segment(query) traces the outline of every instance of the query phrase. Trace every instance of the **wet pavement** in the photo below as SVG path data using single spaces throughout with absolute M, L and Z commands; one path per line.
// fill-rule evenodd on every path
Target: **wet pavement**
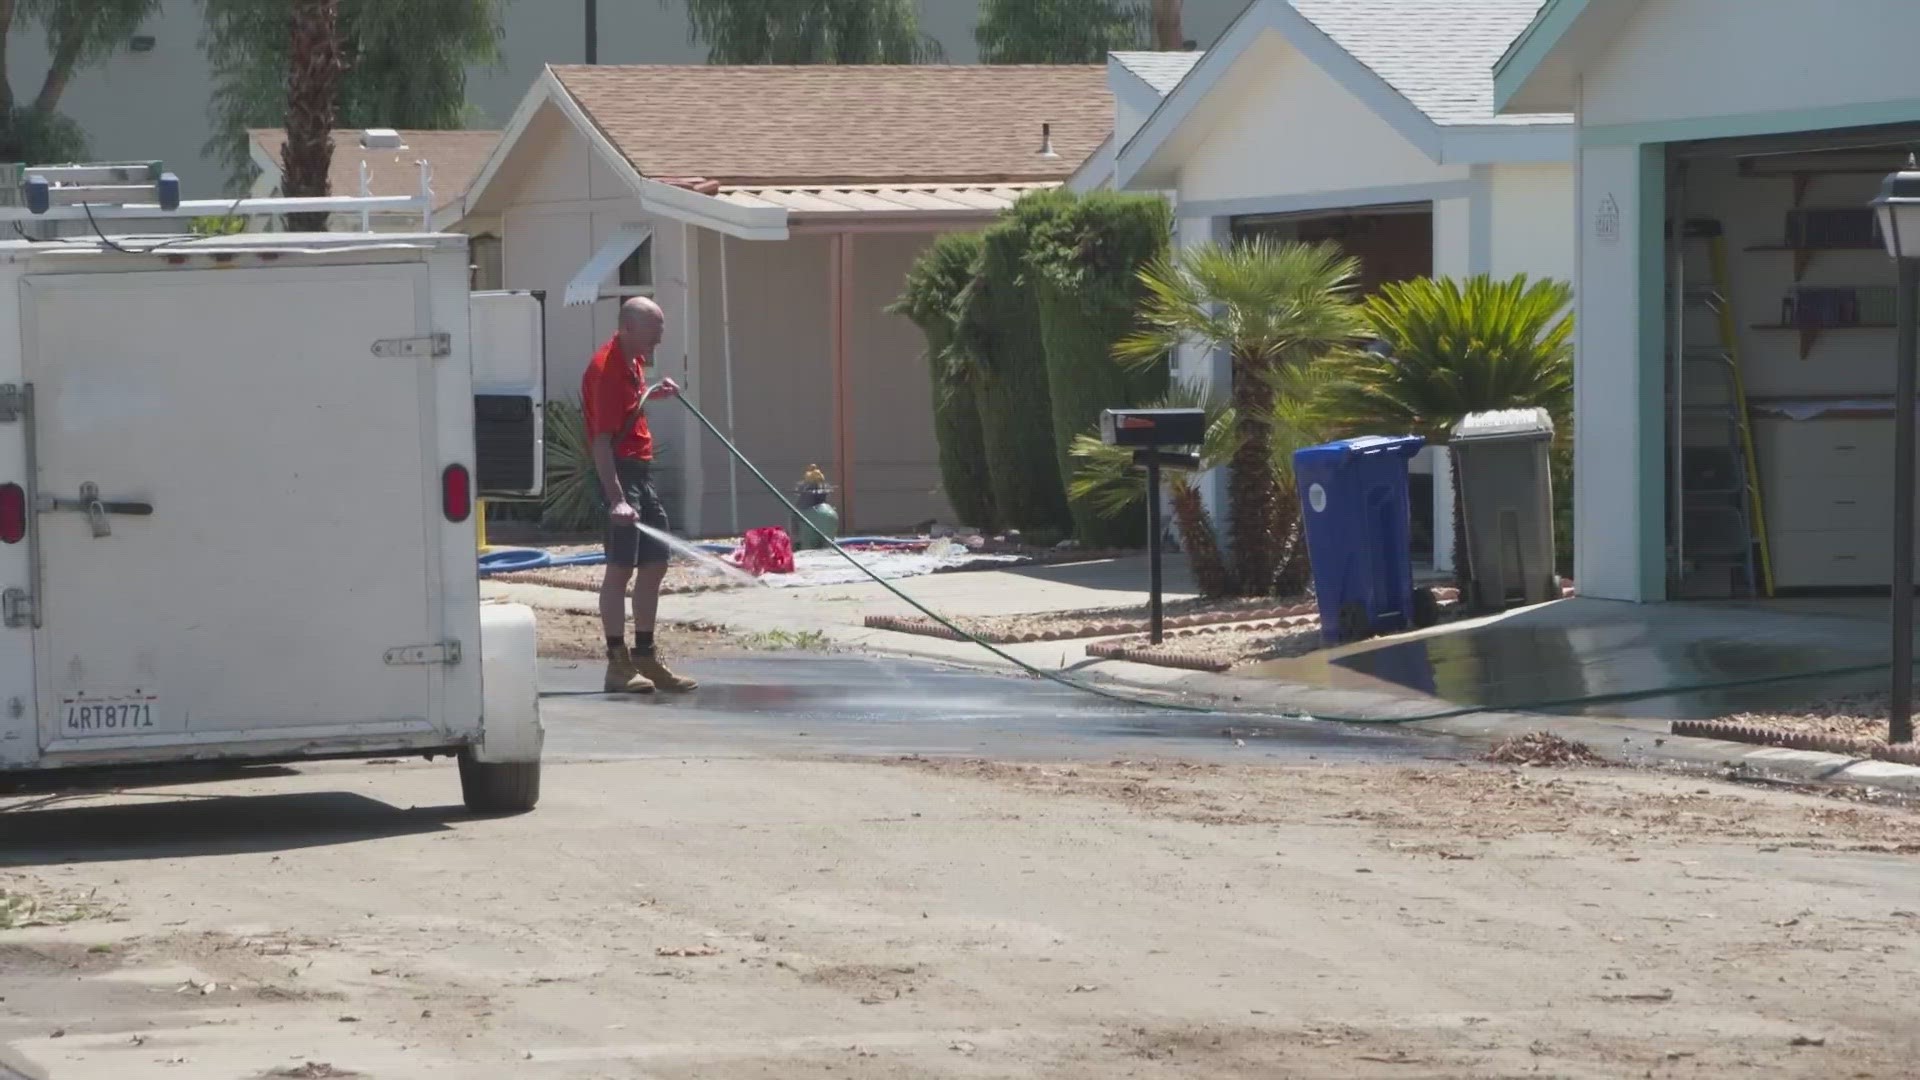
M 703 682 L 702 689 L 685 696 L 617 697 L 598 694 L 601 670 L 597 664 L 542 663 L 543 708 L 549 756 L 591 758 L 807 754 L 837 756 L 952 755 L 1028 761 L 1168 757 L 1277 764 L 1323 761 L 1411 760 L 1462 757 L 1465 751 L 1448 739 L 1400 730 L 1134 707 L 1041 680 L 967 671 L 889 658 L 796 655 L 687 662 L 686 671 Z
M 1570 601 L 1497 619 L 1384 642 L 1364 643 L 1250 667 L 1243 674 L 1319 688 L 1376 692 L 1494 710 L 1637 718 L 1707 718 L 1743 712 L 1779 712 L 1838 694 L 1880 689 L 1886 685 L 1885 669 L 1834 675 L 1820 673 L 1886 663 L 1888 648 L 1871 606 L 1838 612 L 1809 605 L 1615 605 Z M 1656 688 L 1682 691 L 1640 697 Z

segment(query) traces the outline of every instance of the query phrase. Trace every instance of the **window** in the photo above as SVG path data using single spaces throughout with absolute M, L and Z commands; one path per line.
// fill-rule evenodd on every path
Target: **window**
M 617 286 L 608 294 L 622 297 L 640 295 L 653 296 L 652 236 L 649 236 L 619 264 L 616 278 Z

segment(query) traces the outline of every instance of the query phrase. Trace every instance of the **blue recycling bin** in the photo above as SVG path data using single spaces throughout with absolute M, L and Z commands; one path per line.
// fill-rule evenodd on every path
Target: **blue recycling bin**
M 1362 639 L 1384 631 L 1412 629 L 1416 626 L 1411 564 L 1408 462 L 1426 443 L 1421 436 L 1366 436 L 1299 449 L 1293 457 L 1323 637 L 1330 644 Z

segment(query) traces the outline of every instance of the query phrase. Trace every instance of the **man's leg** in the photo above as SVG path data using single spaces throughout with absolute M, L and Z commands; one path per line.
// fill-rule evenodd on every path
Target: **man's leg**
M 650 484 L 640 494 L 643 500 L 635 506 L 641 511 L 641 521 L 657 532 L 638 531 L 636 570 L 632 594 L 632 608 L 636 633 L 633 654 L 636 671 L 660 690 L 675 692 L 689 691 L 697 687 L 697 681 L 676 674 L 661 661 L 654 647 L 654 631 L 661 587 L 670 560 L 670 550 L 657 534 L 665 534 L 669 528 L 667 516 Z
M 605 571 L 599 592 L 599 604 L 603 627 L 609 646 L 624 645 L 626 609 L 626 598 L 629 582 L 634 576 L 634 568 L 609 562 L 605 565 Z

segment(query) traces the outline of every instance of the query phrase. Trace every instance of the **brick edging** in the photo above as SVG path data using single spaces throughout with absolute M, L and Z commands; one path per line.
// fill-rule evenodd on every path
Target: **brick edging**
M 1682 719 L 1671 721 L 1670 730 L 1676 736 L 1705 738 L 1790 749 L 1829 753 L 1901 764 L 1920 766 L 1920 744 L 1911 743 L 1890 745 L 1878 739 L 1819 732 L 1802 732 L 1716 719 Z

